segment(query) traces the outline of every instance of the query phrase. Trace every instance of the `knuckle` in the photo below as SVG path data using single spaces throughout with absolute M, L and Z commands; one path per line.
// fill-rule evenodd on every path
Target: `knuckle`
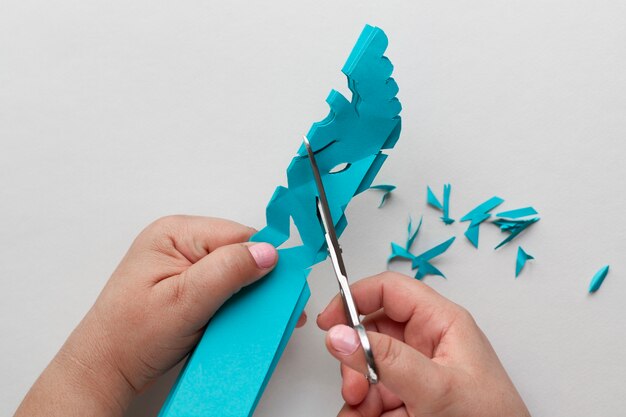
M 252 269 L 251 264 L 252 263 L 251 256 L 246 246 L 242 244 L 234 246 L 228 250 L 224 250 L 220 258 L 220 272 L 225 276 L 233 276 L 240 277 L 244 275 L 250 274 Z
M 168 215 L 159 218 L 151 223 L 148 227 L 148 229 L 160 231 L 165 230 L 170 230 L 175 227 L 187 220 L 187 216 L 183 215 Z
M 457 319 L 466 324 L 476 324 L 474 319 L 472 315 L 468 310 L 461 306 L 457 306 Z

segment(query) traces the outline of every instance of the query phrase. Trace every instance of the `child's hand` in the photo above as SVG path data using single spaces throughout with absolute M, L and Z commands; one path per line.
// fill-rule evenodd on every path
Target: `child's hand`
M 528 411 L 487 339 L 466 310 L 446 299 L 421 282 L 400 274 L 388 272 L 355 283 L 351 288 L 355 301 L 360 312 L 367 315 L 365 322 L 378 370 L 381 383 L 370 387 L 365 378 L 365 359 L 355 331 L 347 326 L 341 298 L 336 296 L 317 320 L 321 329 L 328 330 L 326 341 L 328 351 L 340 361 L 343 379 L 342 394 L 346 403 L 340 412 L 339 417 L 392 417 L 493 417 L 530 417 Z
M 221 305 L 240 288 L 253 282 L 269 272 L 277 262 L 277 251 L 268 243 L 245 243 L 256 230 L 227 220 L 185 216 L 171 216 L 155 221 L 139 235 L 111 277 L 94 305 L 26 397 L 15 416 L 57 415 L 104 416 L 121 415 L 133 396 L 180 361 L 198 341 L 207 322 Z

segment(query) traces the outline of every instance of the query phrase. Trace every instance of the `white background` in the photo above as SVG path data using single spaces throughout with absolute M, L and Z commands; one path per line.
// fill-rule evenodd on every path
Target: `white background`
M 390 241 L 404 241 L 407 215 L 426 217 L 416 248 L 419 252 L 456 234 L 458 240 L 435 264 L 448 278 L 429 277 L 425 282 L 471 311 L 491 340 L 534 416 L 622 416 L 626 407 L 626 288 L 624 256 L 626 245 L 624 177 L 626 173 L 626 6 L 620 1 L 441 1 L 369 2 L 344 1 L 268 2 L 63 1 L 3 0 L 0 7 L 0 414 L 10 416 L 27 390 L 92 303 L 135 235 L 152 220 L 165 214 L 184 213 L 226 217 L 261 228 L 264 223 L 264 208 L 276 186 L 285 182 L 284 171 L 310 124 L 328 113 L 324 100 L 331 87 L 347 92 L 341 68 L 365 22 L 383 27 L 391 41 L 387 53 L 394 64 L 403 110 L 403 135 L 376 180 L 399 186 L 385 208 L 377 209 L 380 194 L 371 190 L 355 199 L 348 210 L 349 226 L 342 239 L 350 276 L 361 277 L 384 270 Z M 341 405 L 337 364 L 324 350 L 322 334 L 312 320 L 294 335 L 257 410 L 256 416 L 334 416 Z M 451 216 L 457 218 L 494 194 L 507 199 L 502 210 L 534 205 L 543 219 L 512 244 L 496 251 L 491 250 L 504 236 L 491 224 L 482 225 L 480 249 L 474 250 L 462 235 L 467 223 L 446 227 L 424 202 L 427 183 L 439 194 L 443 183 L 452 183 Z M 318 265 L 309 278 L 312 294 L 307 310 L 313 320 L 337 289 L 329 264 Z M 175 375 L 171 374 L 138 399 L 128 415 L 155 416 Z M 612 266 L 603 288 L 591 297 L 586 292 L 590 277 L 605 263 Z M 518 280 L 513 279 L 517 244 L 536 256 Z M 408 272 L 406 264 L 393 267 Z

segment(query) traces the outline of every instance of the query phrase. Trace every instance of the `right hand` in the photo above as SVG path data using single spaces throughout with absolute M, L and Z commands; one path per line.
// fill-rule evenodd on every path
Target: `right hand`
M 366 369 L 364 355 L 355 331 L 347 325 L 341 297 L 337 295 L 317 318 L 319 328 L 327 331 L 326 344 L 330 353 L 341 362 L 342 383 L 342 395 L 346 403 L 339 413 L 339 417 L 457 417 L 530 417 L 529 412 L 486 337 L 466 310 L 443 297 L 425 284 L 410 277 L 390 271 L 361 280 L 350 287 L 359 311 L 366 316 L 364 323 L 367 329 L 380 380 L 379 384 L 370 386 L 364 376 Z

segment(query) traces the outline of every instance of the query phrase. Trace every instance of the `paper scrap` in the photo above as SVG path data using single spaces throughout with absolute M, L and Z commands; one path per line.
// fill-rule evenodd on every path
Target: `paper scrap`
M 518 218 L 525 217 L 533 215 L 537 215 L 538 213 L 532 206 L 503 212 L 501 212 L 496 214 L 496 216 L 506 218 L 516 219 Z
M 380 190 L 384 191 L 379 205 L 378 208 L 381 208 L 385 203 L 392 190 L 396 189 L 396 186 L 387 184 L 381 184 L 379 185 L 375 185 L 368 188 L 373 189 Z
M 415 257 L 410 252 L 412 246 L 420 230 L 423 220 L 423 216 L 421 216 L 418 225 L 414 231 L 412 229 L 412 220 L 409 216 L 409 221 L 407 229 L 407 241 L 404 247 L 392 242 L 391 247 L 392 252 L 391 253 L 387 260 L 387 264 L 388 263 L 397 258 L 400 258 L 408 260 L 411 260 Z
M 593 277 L 590 283 L 589 288 L 589 293 L 593 293 L 597 291 L 600 287 L 604 281 L 609 271 L 609 265 L 605 265 L 607 266 L 602 267 Z
M 432 191 L 430 187 L 431 186 L 427 186 L 427 203 L 433 207 L 442 211 L 443 211 L 443 205 L 439 201 Z
M 429 186 L 427 186 L 427 203 L 433 207 L 443 212 L 441 219 L 446 225 L 453 224 L 455 220 L 449 217 L 449 205 L 451 188 L 451 184 L 445 184 L 443 191 L 443 205 L 436 197 Z
M 410 250 L 415 240 L 422 225 L 423 216 L 414 232 L 412 229 L 412 221 L 409 217 L 409 223 L 407 231 L 407 244 L 403 247 L 393 242 L 391 244 L 391 253 L 387 260 L 387 263 L 397 259 L 401 259 L 410 260 L 412 265 L 411 268 L 417 270 L 415 278 L 420 280 L 426 275 L 438 275 L 445 278 L 445 275 L 438 269 L 432 265 L 429 261 L 445 252 L 451 245 L 455 241 L 455 236 L 438 245 L 426 251 L 419 255 L 412 254 Z
M 461 222 L 470 221 L 470 225 L 464 234 L 466 237 L 474 247 L 478 248 L 479 228 L 480 224 L 491 217 L 490 211 L 505 201 L 497 196 L 494 196 L 472 210 L 460 219 Z
M 497 249 L 509 242 L 515 238 L 530 226 L 540 220 L 537 216 L 528 220 L 516 220 L 498 219 L 492 222 L 496 225 L 500 227 L 501 231 L 510 233 L 511 234 L 493 249 Z
M 519 245 L 518 250 L 516 262 L 516 268 L 515 277 L 517 278 L 521 272 L 525 265 L 528 260 L 536 259 L 533 256 L 524 251 L 524 249 L 520 246 Z
M 457 237 L 453 237 L 430 249 L 414 258 L 412 264 L 413 269 L 417 268 L 416 279 L 421 280 L 426 275 L 438 275 L 445 278 L 444 274 L 428 262 L 429 261 L 445 252 L 452 244 Z
M 317 192 L 305 148 L 301 145 L 297 156 L 293 158 L 287 170 L 287 187 L 278 186 L 266 208 L 267 225 L 250 240 L 268 242 L 278 247 L 288 240 L 290 233 L 290 219 L 294 222 L 303 244 L 290 248 L 279 248 L 279 260 L 276 268 L 263 279 L 243 289 L 225 303 L 210 321 L 200 342 L 187 361 L 160 412 L 159 417 L 185 417 L 193 415 L 213 415 L 225 417 L 240 417 L 251 416 L 305 305 L 310 293 L 306 279 L 312 265 L 325 259 L 327 255 L 324 233 L 317 214 L 316 202 Z M 366 25 L 342 70 L 346 76 L 352 96 L 350 100 L 334 89 L 326 99 L 331 110 L 324 120 L 313 124 L 307 135 L 313 149 L 322 176 L 337 234 L 341 234 L 347 225 L 345 210 L 352 197 L 368 189 L 386 158 L 382 150 L 393 148 L 399 137 L 401 128 L 400 103 L 396 97 L 398 86 L 391 76 L 394 67 L 384 53 L 387 47 L 387 38 L 381 29 Z M 346 166 L 340 170 L 333 170 L 338 166 Z

